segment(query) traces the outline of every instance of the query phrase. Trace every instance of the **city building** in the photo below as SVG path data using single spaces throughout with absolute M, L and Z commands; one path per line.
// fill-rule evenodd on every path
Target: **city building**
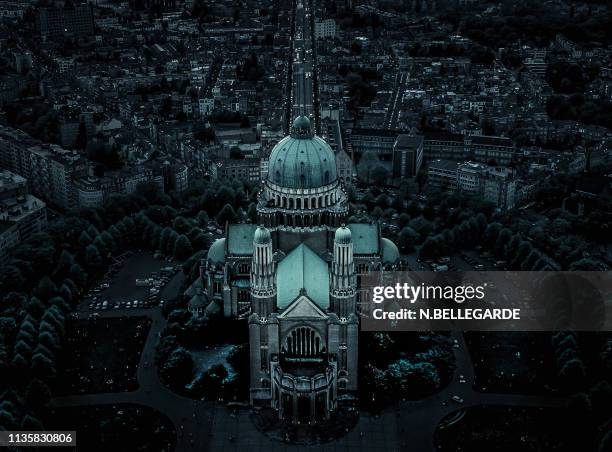
M 353 150 L 356 154 L 360 155 L 366 152 L 373 152 L 382 160 L 391 160 L 391 158 L 396 139 L 400 133 L 399 131 L 383 129 L 376 129 L 356 128 L 351 131 L 350 140 Z
M 74 188 L 74 179 L 87 175 L 88 167 L 88 161 L 75 151 L 68 151 L 56 145 L 49 145 L 40 143 L 24 133 L 8 127 L 0 126 L 0 166 L 23 177 L 28 180 L 30 190 L 33 194 L 58 207 L 68 209 L 77 207 L 77 200 Z
M 456 190 L 457 186 L 457 170 L 459 163 L 449 160 L 437 159 L 428 163 L 427 176 L 428 185 L 441 189 Z
M 319 20 L 315 21 L 314 34 L 315 32 L 315 39 L 319 39 L 334 38 L 336 37 L 336 24 L 334 19 L 328 18 L 329 19 Z
M 516 180 L 513 170 L 506 168 L 494 167 L 489 169 L 484 173 L 483 188 L 484 200 L 493 204 L 501 210 L 507 210 L 512 209 L 515 205 Z
M 91 4 L 87 3 L 75 5 L 68 3 L 64 6 L 60 7 L 38 7 L 37 23 L 42 37 L 51 39 L 66 36 L 92 36 L 94 31 L 94 25 L 93 8 Z
M 0 266 L 4 263 L 10 250 L 20 243 L 24 242 L 34 234 L 46 230 L 47 224 L 46 206 L 44 202 L 29 193 L 26 179 L 9 171 L 4 170 L 0 172 Z
M 517 184 L 515 172 L 510 168 L 495 166 L 488 166 L 482 163 L 469 161 L 461 163 L 449 160 L 438 159 L 429 163 L 427 175 L 429 186 L 453 192 L 458 191 L 468 195 L 481 197 L 484 201 L 492 203 L 497 208 L 501 210 L 508 210 L 514 208 L 517 203 Z
M 405 134 L 400 134 L 396 140 L 393 149 L 393 160 L 392 164 L 393 172 L 392 174 L 394 178 L 404 179 L 409 178 L 413 178 L 417 176 L 421 167 L 423 160 L 423 136 L 413 136 Z
M 374 270 L 396 268 L 400 257 L 397 247 L 389 240 L 381 237 L 379 226 L 374 224 L 347 224 L 348 199 L 338 175 L 333 150 L 323 139 L 314 135 L 309 118 L 301 116 L 294 121 L 290 134 L 275 146 L 270 155 L 268 176 L 261 186 L 258 203 L 258 224 L 227 224 L 225 237 L 214 242 L 201 266 L 201 276 L 187 291 L 187 296 L 202 295 L 193 302 L 193 310 L 218 308 L 227 316 L 248 316 L 251 369 L 251 404 L 272 406 L 281 418 L 294 421 L 311 422 L 327 418 L 336 407 L 340 396 L 354 394 L 357 389 L 359 298 L 356 281 L 358 276 Z M 209 304 L 202 308 L 202 298 Z
M 225 159 L 212 165 L 216 168 L 216 173 L 215 177 L 220 178 L 235 179 L 250 180 L 248 181 L 259 182 L 261 179 L 261 163 L 259 158 L 246 158 L 242 159 Z

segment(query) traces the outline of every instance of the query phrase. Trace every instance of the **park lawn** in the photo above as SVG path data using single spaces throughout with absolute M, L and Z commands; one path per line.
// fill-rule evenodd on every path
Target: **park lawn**
M 176 432 L 171 422 L 166 416 L 152 408 L 128 404 L 117 404 L 115 405 L 100 405 L 54 408 L 49 412 L 49 418 L 45 420 L 44 424 L 47 430 L 57 430 L 76 431 L 77 450 L 90 451 L 146 451 L 169 452 L 173 450 L 176 442 Z
M 62 371 L 58 379 L 58 394 L 65 394 L 131 391 L 138 389 L 137 374 L 137 368 L 142 350 L 150 328 L 151 322 L 147 317 L 127 317 L 123 318 L 99 318 L 95 320 L 79 320 L 68 326 L 66 350 L 62 357 L 63 361 Z
M 548 393 L 552 390 L 551 383 L 555 381 L 556 371 L 556 366 L 550 333 L 542 332 L 471 332 L 464 334 L 474 366 L 475 376 L 474 389 L 484 392 L 532 394 L 539 394 Z

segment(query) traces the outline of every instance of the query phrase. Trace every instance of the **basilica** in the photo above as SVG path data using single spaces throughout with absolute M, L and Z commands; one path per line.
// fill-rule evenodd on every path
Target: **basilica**
M 334 151 L 323 139 L 315 135 L 308 117 L 299 116 L 294 121 L 290 134 L 279 142 L 270 153 L 268 177 L 261 185 L 258 200 L 258 224 L 227 224 L 225 237 L 214 242 L 201 266 L 201 276 L 188 291 L 191 297 L 188 308 L 194 314 L 221 312 L 224 316 L 248 317 L 250 345 L 250 398 L 253 405 L 272 406 L 281 418 L 296 422 L 315 422 L 328 417 L 342 399 L 356 393 L 358 379 L 359 277 L 370 271 L 396 268 L 399 260 L 398 248 L 391 241 L 382 237 L 378 224 L 347 224 L 349 205 L 343 183 L 338 178 Z

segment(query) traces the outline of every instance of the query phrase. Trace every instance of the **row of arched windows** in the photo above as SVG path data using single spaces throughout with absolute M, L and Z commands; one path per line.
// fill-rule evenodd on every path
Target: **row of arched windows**
M 327 207 L 336 203 L 336 196 L 335 192 L 330 194 L 315 196 L 302 196 L 290 197 L 277 195 L 273 198 L 274 206 L 289 209 L 314 209 Z
M 325 351 L 325 347 L 320 337 L 313 329 L 306 327 L 295 328 L 290 334 L 288 334 L 283 345 L 283 350 L 286 354 L 294 356 L 316 356 Z

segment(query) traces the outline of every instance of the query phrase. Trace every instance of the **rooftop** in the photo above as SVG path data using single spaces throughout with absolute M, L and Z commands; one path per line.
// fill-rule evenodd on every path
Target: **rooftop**
M 313 301 L 322 309 L 327 309 L 329 306 L 329 273 L 327 263 L 305 244 L 301 244 L 293 250 L 279 263 L 277 273 L 277 304 L 280 309 L 285 308 L 300 295 L 301 289 L 305 289 L 308 297 Z
M 439 159 L 438 159 L 431 161 L 429 164 L 429 168 L 432 169 L 440 169 L 444 170 L 453 171 L 457 170 L 457 169 L 460 164 L 460 163 L 455 161 L 449 160 Z

